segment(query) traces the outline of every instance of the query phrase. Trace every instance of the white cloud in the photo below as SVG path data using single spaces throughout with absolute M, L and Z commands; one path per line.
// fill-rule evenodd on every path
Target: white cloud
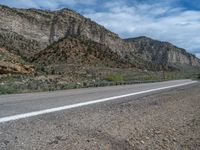
M 145 35 L 159 40 L 168 41 L 178 46 L 186 49 L 191 52 L 198 49 L 200 54 L 200 11 L 189 11 L 182 8 L 171 8 L 170 5 L 157 4 L 153 5 L 143 4 L 137 4 L 133 6 L 129 6 L 121 1 L 117 1 L 119 2 L 114 4 L 108 3 L 105 5 L 108 10 L 104 12 L 86 13 L 85 16 L 89 17 L 125 38 Z

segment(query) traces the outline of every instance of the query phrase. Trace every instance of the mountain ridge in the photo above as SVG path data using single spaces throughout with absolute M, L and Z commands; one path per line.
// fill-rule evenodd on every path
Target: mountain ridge
M 155 69 L 159 65 L 165 66 L 165 68 L 178 68 L 178 64 L 183 65 L 196 66 L 200 67 L 200 61 L 194 55 L 190 54 L 185 50 L 177 47 L 170 43 L 163 42 L 146 37 L 141 37 L 125 39 L 120 38 L 117 34 L 107 29 L 103 26 L 98 24 L 90 19 L 85 17 L 78 13 L 70 9 L 66 8 L 59 10 L 54 11 L 50 11 L 35 9 L 23 9 L 11 8 L 6 6 L 0 5 L 0 47 L 4 47 L 14 53 L 19 55 L 23 58 L 28 61 L 35 56 L 45 49 L 61 39 L 70 36 L 81 36 L 92 41 L 103 45 L 118 55 L 120 59 L 125 59 L 139 68 L 148 69 Z M 150 65 L 151 67 L 147 66 Z
M 86 18 L 75 12 L 69 9 L 64 9 L 56 11 L 48 11 L 48 12 L 40 10 L 24 9 L 12 9 L 8 7 L 4 7 L 0 9 L 1 13 L 1 28 L 7 29 L 8 28 L 11 32 L 15 32 L 21 35 L 30 40 L 38 41 L 38 45 L 41 45 L 39 50 L 44 49 L 48 45 L 67 35 L 82 35 L 94 40 L 94 41 L 103 44 L 108 45 L 112 50 L 120 52 L 120 50 L 126 49 L 130 49 L 122 39 L 116 34 L 108 30 L 104 27 L 95 23 L 95 22 L 90 19 Z M 45 13 L 45 17 L 40 13 L 42 12 Z M 39 15 L 37 12 L 40 11 Z M 125 44 L 125 49 L 124 47 Z
M 124 40 L 128 42 L 134 43 L 135 47 L 136 47 L 137 53 L 141 54 L 145 59 L 149 59 L 157 64 L 161 63 L 165 64 L 167 63 L 172 64 L 179 63 L 183 65 L 185 64 L 186 65 L 196 66 L 200 67 L 200 61 L 195 55 L 188 53 L 185 49 L 177 47 L 171 43 L 164 41 L 155 40 L 151 38 L 144 36 L 140 36 L 142 37 L 130 38 Z M 163 53 L 160 55 L 158 55 L 160 51 L 161 52 Z M 157 61 L 159 59 L 158 57 L 162 58 L 161 60 Z

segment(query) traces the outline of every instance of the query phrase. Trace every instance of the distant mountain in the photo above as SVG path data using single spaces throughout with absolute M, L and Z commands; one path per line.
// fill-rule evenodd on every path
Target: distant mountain
M 175 66 L 176 65 L 182 65 L 195 66 L 200 67 L 200 61 L 198 58 L 191 54 L 185 51 L 187 50 L 180 48 L 179 48 L 170 43 L 166 42 L 162 42 L 157 40 L 154 40 L 150 38 L 142 36 L 143 37 L 132 38 L 126 39 L 124 40 L 134 45 L 136 51 L 135 52 L 142 56 L 143 59 L 153 62 L 154 64 L 171 65 Z
M 18 55 L 26 61 L 30 62 L 34 60 L 34 63 L 40 63 L 48 65 L 51 64 L 59 64 L 63 61 L 70 64 L 82 64 L 89 65 L 100 64 L 104 66 L 125 68 L 128 67 L 133 67 L 140 68 L 144 70 L 153 70 L 161 68 L 160 66 L 164 66 L 165 68 L 170 70 L 177 69 L 181 65 L 196 66 L 200 67 L 200 62 L 198 58 L 188 53 L 184 50 L 176 47 L 169 43 L 153 40 L 149 38 L 143 37 L 127 39 L 122 39 L 116 34 L 108 30 L 102 26 L 70 9 L 63 9 L 56 11 L 48 11 L 33 9 L 18 9 L 0 5 L 0 48 L 4 48 L 10 52 Z

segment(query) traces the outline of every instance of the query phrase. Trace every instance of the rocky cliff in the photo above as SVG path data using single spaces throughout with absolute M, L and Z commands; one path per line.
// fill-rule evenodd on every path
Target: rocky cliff
M 20 54 L 27 56 L 28 53 L 33 52 L 30 54 L 36 53 L 56 41 L 68 35 L 80 35 L 85 36 L 90 39 L 101 44 L 105 44 L 114 51 L 121 55 L 127 51 L 134 51 L 134 47 L 130 44 L 124 41 L 117 35 L 94 22 L 69 9 L 64 9 L 57 11 L 52 12 L 33 9 L 17 9 L 11 8 L 4 6 L 0 6 L 0 34 L 2 38 L 0 40 L 0 44 L 5 46 L 10 47 L 10 42 L 15 48 L 18 51 L 22 50 L 26 52 Z M 6 43 L 3 39 L 7 39 L 9 42 Z M 27 41 L 23 43 L 20 41 Z M 19 41 L 19 43 L 15 41 Z
M 142 36 L 144 37 L 140 37 L 127 39 L 124 40 L 134 45 L 136 50 L 135 53 L 137 53 L 143 57 L 144 59 L 152 62 L 156 64 L 169 65 L 183 65 L 196 66 L 200 66 L 200 60 L 193 55 L 189 53 L 187 53 L 185 49 L 179 48 L 167 42 L 163 42 L 146 37 Z
M 2 47 L 6 47 L 25 57 L 27 57 L 36 53 L 45 48 L 48 44 L 49 37 L 50 35 L 49 28 L 52 17 L 53 19 L 53 14 L 49 12 L 36 10 L 32 9 L 28 10 L 22 9 L 12 9 L 8 7 L 4 6 L 0 6 L 0 46 Z

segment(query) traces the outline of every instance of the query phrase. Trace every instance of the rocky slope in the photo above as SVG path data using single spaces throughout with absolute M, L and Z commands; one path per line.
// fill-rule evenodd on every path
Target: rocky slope
M 146 60 L 148 60 L 156 64 L 169 65 L 175 65 L 179 64 L 179 65 L 198 66 L 199 68 L 200 64 L 200 60 L 193 55 L 186 52 L 186 50 L 177 47 L 171 44 L 172 43 L 158 41 L 147 37 L 136 37 L 138 38 L 134 38 L 126 39 L 127 42 L 134 44 L 134 45 L 136 49 L 136 53 L 138 53 Z
M 134 64 L 132 64 L 128 61 L 127 60 L 122 58 L 106 46 L 90 40 L 84 37 L 76 36 L 69 36 L 67 37 L 62 39 L 56 42 L 48 47 L 37 54 L 32 58 L 32 62 L 47 66 L 50 65 L 64 64 L 73 65 L 82 65 L 82 66 L 86 65 L 95 66 L 110 67 L 119 68 L 117 67 L 127 68 L 134 67 Z
M 0 75 L 3 74 L 24 74 L 31 75 L 35 73 L 35 71 L 34 67 L 30 65 L 26 65 L 25 61 L 23 61 L 23 59 L 21 57 L 11 53 L 5 49 L 4 48 L 0 48 Z

